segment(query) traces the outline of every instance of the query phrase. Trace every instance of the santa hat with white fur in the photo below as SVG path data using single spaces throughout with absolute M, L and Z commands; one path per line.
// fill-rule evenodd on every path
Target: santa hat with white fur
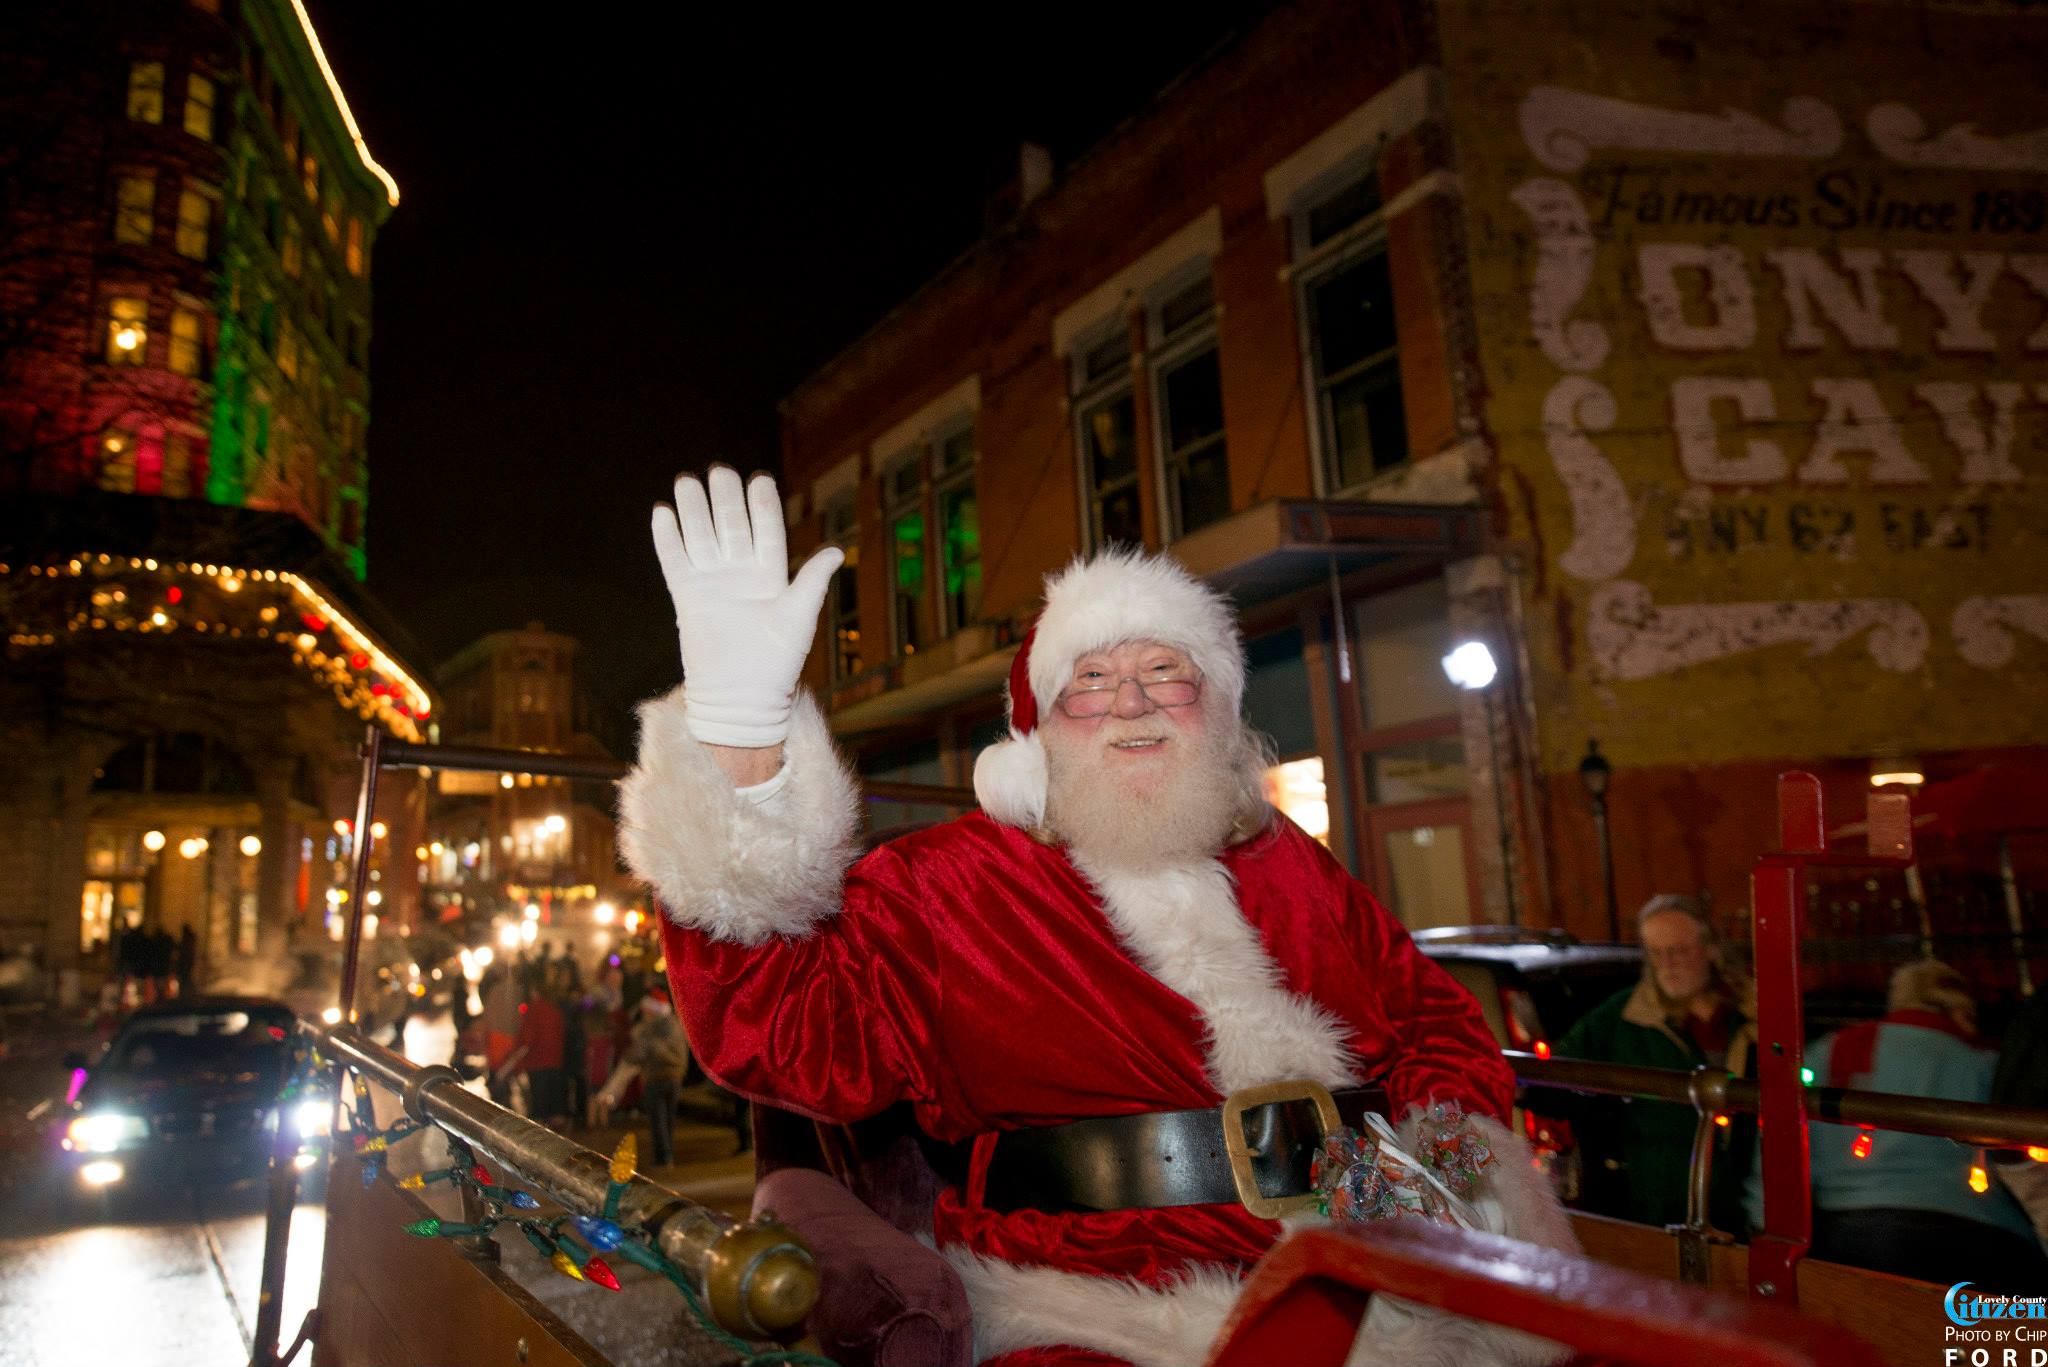
M 1012 663 L 1008 686 L 1010 738 L 983 750 L 975 765 L 974 787 L 983 810 L 997 822 L 1028 829 L 1043 823 L 1047 792 L 1046 758 L 1036 724 L 1071 679 L 1072 666 L 1083 654 L 1129 641 L 1152 641 L 1184 651 L 1203 675 L 1205 694 L 1229 716 L 1238 714 L 1246 681 L 1244 655 L 1234 612 L 1223 598 L 1167 556 L 1112 549 L 1078 560 L 1046 581 L 1045 606 Z

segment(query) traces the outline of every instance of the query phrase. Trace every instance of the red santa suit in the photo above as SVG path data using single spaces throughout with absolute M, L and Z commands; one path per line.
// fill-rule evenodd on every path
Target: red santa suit
M 1570 1248 L 1569 1227 L 1503 1121 L 1513 1101 L 1513 1078 L 1471 997 L 1414 947 L 1405 930 L 1329 853 L 1282 815 L 1214 858 L 1139 874 L 1089 867 L 1028 831 L 1043 807 L 1043 765 L 1026 728 L 978 778 L 986 810 L 887 844 L 854 862 L 858 794 L 813 703 L 800 700 L 777 783 L 739 794 L 684 724 L 679 693 L 644 706 L 640 765 L 622 791 L 623 847 L 666 909 L 665 948 L 676 1001 L 707 1073 L 735 1091 L 830 1122 L 852 1122 L 904 1101 L 934 1139 L 973 1142 L 967 1183 L 940 1196 L 932 1236 L 966 1281 L 983 1359 L 1069 1345 L 1147 1365 L 1200 1362 L 1243 1276 L 1282 1230 L 1233 1204 L 1097 1212 L 994 1211 L 981 1204 L 982 1185 L 999 1132 L 1094 1117 L 1215 1107 L 1233 1090 L 1301 1077 L 1335 1090 L 1378 1080 L 1399 1115 L 1436 1101 L 1455 1101 L 1477 1117 L 1500 1156 L 1477 1203 L 1498 1231 Z M 1355 1362 L 1536 1362 L 1552 1356 L 1546 1344 L 1388 1305 L 1367 1324 Z M 1136 636 L 1190 648 L 1163 625 L 1083 624 L 1083 643 L 1050 668 L 1063 673 L 1081 651 Z M 1241 693 L 1242 659 L 1226 615 L 1222 647 L 1198 659 L 1211 685 Z M 1066 586 L 1054 583 L 1032 654 L 1042 654 Z

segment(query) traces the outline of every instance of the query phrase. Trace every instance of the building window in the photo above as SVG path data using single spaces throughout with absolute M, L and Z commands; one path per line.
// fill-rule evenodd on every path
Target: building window
M 318 204 L 320 197 L 320 169 L 316 156 L 308 149 L 300 159 L 302 185 L 309 203 Z
M 174 309 L 171 316 L 169 355 L 169 368 L 179 375 L 196 376 L 201 372 L 203 355 L 202 320 L 198 314 L 184 309 Z
M 925 514 L 922 450 L 915 446 L 894 458 L 884 469 L 882 480 L 883 522 L 888 545 L 889 594 L 892 650 L 901 655 L 913 654 L 925 644 L 923 606 L 928 545 Z
M 116 205 L 113 234 L 115 242 L 133 245 L 148 245 L 152 239 L 154 222 L 155 179 L 148 176 L 121 176 L 117 182 Z
M 978 616 L 981 598 L 982 561 L 976 483 L 976 444 L 974 427 L 970 424 L 935 443 L 933 455 L 935 500 L 941 544 L 941 630 L 948 636 L 972 624 Z
M 129 120 L 159 125 L 163 120 L 164 97 L 164 65 L 161 61 L 133 62 L 129 72 L 126 107 Z
M 115 492 L 132 493 L 135 489 L 137 439 L 134 431 L 124 428 L 113 428 L 103 433 L 100 442 L 97 478 L 98 487 Z
M 280 125 L 279 132 L 280 140 L 284 150 L 287 171 L 298 163 L 300 134 L 298 122 L 294 113 L 287 108 L 281 111 L 279 121 Z
M 286 276 L 298 280 L 302 275 L 304 262 L 304 241 L 297 217 L 289 214 L 285 219 L 280 256 L 280 264 Z
M 1325 492 L 1336 495 L 1356 488 L 1380 472 L 1405 463 L 1408 457 L 1391 280 L 1384 236 L 1377 231 L 1379 196 L 1376 176 L 1368 174 L 1351 180 L 1312 205 L 1298 217 L 1299 247 L 1312 258 L 1302 275 L 1302 312 L 1306 328 Z
M 1152 363 L 1153 393 L 1158 419 L 1166 498 L 1167 540 L 1175 539 L 1229 515 L 1231 504 L 1212 279 L 1208 274 L 1165 299 L 1155 310 L 1150 324 L 1157 349 Z
M 116 296 L 109 301 L 105 360 L 112 365 L 140 365 L 144 361 L 148 335 L 147 323 L 148 309 L 145 299 L 129 296 Z
M 183 125 L 186 133 L 210 142 L 213 138 L 215 113 L 216 87 L 210 79 L 197 73 L 189 73 L 183 115 Z
M 361 217 L 351 216 L 347 221 L 345 256 L 346 266 L 350 274 L 360 277 L 364 274 L 366 256 L 364 225 Z
M 330 245 L 339 245 L 340 241 L 341 201 L 338 191 L 330 187 L 322 208 L 322 226 Z
M 279 324 L 278 339 L 275 359 L 280 372 L 294 380 L 299 379 L 301 358 L 298 331 L 289 319 L 282 319 Z
M 160 491 L 163 496 L 173 498 L 189 498 L 192 492 L 191 475 L 191 438 L 184 433 L 174 432 L 167 436 L 164 444 L 160 480 Z
M 821 517 L 823 536 L 828 543 L 838 544 L 846 556 L 842 567 L 835 573 L 828 600 L 832 631 L 831 678 L 834 684 L 853 677 L 861 670 L 859 579 L 860 544 L 857 536 L 855 491 L 849 488 L 824 504 Z
M 1116 543 L 1143 544 L 1134 401 L 1130 377 L 1130 338 L 1120 323 L 1117 331 L 1076 352 L 1074 363 L 1076 445 L 1081 463 L 1081 482 L 1087 498 L 1087 536 L 1091 548 Z
M 190 188 L 180 192 L 175 248 L 182 255 L 195 260 L 205 260 L 209 253 L 213 207 L 212 199 L 200 192 Z

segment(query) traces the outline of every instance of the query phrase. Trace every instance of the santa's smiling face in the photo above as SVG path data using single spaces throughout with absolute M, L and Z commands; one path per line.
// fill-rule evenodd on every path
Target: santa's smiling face
M 1222 742 L 1236 734 L 1235 718 L 1214 718 L 1200 674 L 1184 652 L 1156 642 L 1133 641 L 1090 652 L 1075 661 L 1067 683 L 1040 723 L 1048 774 L 1047 826 L 1080 854 L 1118 865 L 1153 864 L 1175 859 L 1212 856 L 1222 846 L 1237 812 L 1234 746 Z

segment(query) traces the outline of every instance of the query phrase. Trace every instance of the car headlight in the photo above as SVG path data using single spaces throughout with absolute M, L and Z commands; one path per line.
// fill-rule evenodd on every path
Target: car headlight
M 72 1120 L 67 1130 L 67 1140 L 72 1150 L 90 1153 L 103 1153 L 115 1151 L 124 1145 L 139 1142 L 148 1137 L 148 1127 L 142 1117 L 118 1112 L 102 1112 L 80 1116 Z
M 331 1098 L 303 1101 L 292 1112 L 297 1132 L 302 1139 L 311 1139 L 327 1135 L 330 1131 L 333 1103 Z

